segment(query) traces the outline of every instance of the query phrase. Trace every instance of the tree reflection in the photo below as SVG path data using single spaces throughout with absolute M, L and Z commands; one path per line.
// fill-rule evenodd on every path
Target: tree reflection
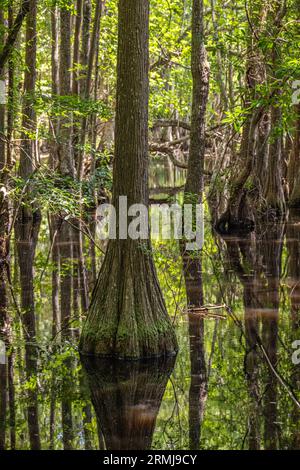
M 35 307 L 34 284 L 34 261 L 41 221 L 39 212 L 35 212 L 32 217 L 25 221 L 21 219 L 16 222 L 15 230 L 17 242 L 18 259 L 20 270 L 21 303 L 22 323 L 25 340 L 25 355 L 26 377 L 29 382 L 37 375 L 38 359 L 36 337 L 37 330 L 36 323 Z M 30 446 L 32 450 L 38 450 L 41 448 L 39 419 L 38 394 L 36 388 L 28 389 L 28 396 L 27 417 L 29 434 Z
M 204 320 L 192 311 L 193 307 L 199 307 L 203 306 L 203 290 L 201 252 L 190 254 L 186 251 L 183 255 L 183 261 L 184 273 L 187 297 L 189 309 L 189 330 L 190 352 L 191 374 L 191 380 L 189 394 L 189 446 L 191 450 L 200 449 L 201 429 L 207 397 L 208 378 L 205 357 L 204 332 Z
M 246 349 L 244 364 L 249 399 L 248 434 L 249 449 L 260 449 L 261 445 L 260 429 L 261 425 L 261 412 L 264 418 L 264 449 L 277 449 L 279 444 L 279 437 L 277 393 L 278 384 L 274 369 L 277 365 L 278 330 L 279 312 L 279 293 L 281 269 L 283 241 L 285 225 L 282 220 L 275 223 L 258 225 L 255 232 L 242 238 L 230 238 L 226 240 L 227 249 L 230 265 L 239 278 L 243 288 L 243 294 Z M 269 362 L 264 373 L 260 374 L 260 364 L 261 360 L 260 349 L 264 350 Z M 260 337 L 260 318 L 262 327 Z M 260 375 L 262 380 L 260 385 Z
M 131 362 L 105 359 L 95 359 L 83 357 L 82 362 L 87 375 L 92 402 L 95 410 L 99 427 L 103 436 L 106 450 L 131 450 L 150 449 L 155 428 L 156 420 L 169 377 L 173 370 L 175 362 L 175 357 L 170 357 L 163 360 Z

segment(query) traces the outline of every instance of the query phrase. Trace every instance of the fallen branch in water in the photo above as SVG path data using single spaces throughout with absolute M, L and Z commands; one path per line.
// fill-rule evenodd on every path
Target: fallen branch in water
M 188 308 L 186 313 L 188 314 L 215 319 L 222 319 L 226 320 L 227 316 L 223 314 L 219 313 L 216 313 L 210 312 L 214 310 L 219 310 L 226 309 L 226 305 L 212 305 L 208 304 L 210 305 L 205 305 L 200 307 L 192 306 Z

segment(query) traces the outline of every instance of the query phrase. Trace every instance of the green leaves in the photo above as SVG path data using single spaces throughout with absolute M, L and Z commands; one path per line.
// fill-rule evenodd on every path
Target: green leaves
M 111 189 L 111 172 L 108 166 L 104 165 L 97 168 L 94 176 L 88 180 L 80 182 L 69 177 L 59 175 L 57 172 L 52 172 L 46 168 L 42 168 L 31 177 L 30 184 L 30 204 L 38 206 L 49 212 L 54 214 L 61 213 L 71 216 L 76 216 L 80 217 L 81 213 L 80 207 L 88 208 L 94 206 L 94 195 L 99 187 Z M 27 182 L 19 177 L 13 178 L 14 187 L 10 192 L 10 196 L 17 201 L 21 200 L 23 205 L 29 204 L 27 200 L 22 200 L 23 190 Z

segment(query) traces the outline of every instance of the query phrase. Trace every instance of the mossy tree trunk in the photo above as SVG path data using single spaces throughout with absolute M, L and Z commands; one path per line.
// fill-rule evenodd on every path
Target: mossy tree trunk
M 299 103 L 295 105 L 295 127 L 292 153 L 289 165 L 289 175 L 290 197 L 289 204 L 291 208 L 300 209 L 300 105 Z M 297 30 L 298 36 L 300 33 L 300 0 L 295 0 L 295 6 L 297 13 Z
M 177 349 L 177 343 L 158 282 L 151 251 L 151 244 L 149 240 L 116 239 L 109 242 L 106 254 L 93 295 L 88 317 L 82 333 L 80 348 L 83 353 L 134 359 L 159 356 L 174 353 Z M 149 85 L 148 81 L 149 59 L 149 1 L 131 0 L 119 0 L 119 27 L 115 151 L 113 179 L 113 203 L 119 216 L 119 196 L 128 196 L 128 206 L 137 203 L 148 206 L 148 108 Z
M 260 35 L 266 29 L 266 4 L 260 0 L 250 2 L 248 14 L 252 26 L 248 29 L 248 35 L 246 57 L 244 120 L 245 120 L 242 133 L 238 160 L 230 182 L 230 191 L 226 209 L 219 219 L 216 224 L 216 229 L 223 235 L 236 231 L 243 230 L 250 231 L 253 227 L 252 217 L 249 217 L 250 213 L 247 201 L 245 186 L 252 177 L 252 182 L 258 196 L 262 193 L 263 176 L 262 174 L 266 169 L 267 147 L 266 147 L 268 128 L 268 111 L 264 103 L 255 109 L 251 109 L 251 105 L 253 100 L 261 98 L 258 86 L 266 81 L 266 68 L 263 57 L 257 45 L 256 34 Z
M 189 393 L 189 449 L 200 449 L 201 445 L 201 434 L 208 391 L 208 376 L 205 355 L 205 344 L 204 340 L 205 336 L 204 319 L 196 313 L 191 312 L 189 315 L 189 335 L 190 349 L 191 379 Z M 184 259 L 184 273 L 187 297 L 188 304 L 190 308 L 197 307 L 202 307 L 204 302 L 202 272 L 202 264 L 201 255 L 195 258 L 194 254 L 188 257 L 186 252 Z
M 267 309 L 263 318 L 262 325 L 262 337 L 263 345 L 271 363 L 274 368 L 278 365 L 279 319 L 280 289 L 280 278 L 282 270 L 282 257 L 283 243 L 285 232 L 285 226 L 284 217 L 279 223 L 266 229 L 266 227 L 262 226 L 262 238 L 261 245 L 262 261 L 265 268 L 265 279 L 264 290 L 262 298 L 263 305 Z M 279 414 L 278 405 L 278 380 L 269 366 L 264 377 L 266 391 L 264 395 L 263 406 L 263 411 L 265 420 L 264 425 L 264 446 L 266 450 L 274 450 L 278 448 L 280 441 L 280 428 L 278 424 L 278 418 Z
M 187 174 L 187 178 L 185 188 L 185 201 L 190 203 L 189 198 L 192 194 L 192 201 L 200 202 L 202 200 L 204 163 L 206 139 L 205 134 L 205 119 L 209 90 L 209 80 L 210 70 L 204 41 L 203 8 L 203 0 L 193 0 L 192 28 L 192 55 L 191 64 L 193 83 L 193 89 L 192 112 L 190 142 L 190 149 Z

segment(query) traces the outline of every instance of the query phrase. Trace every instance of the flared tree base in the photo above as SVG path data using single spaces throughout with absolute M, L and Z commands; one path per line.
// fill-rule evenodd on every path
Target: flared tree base
M 152 258 L 150 245 L 131 240 L 117 241 L 111 240 L 109 244 L 103 265 L 94 292 L 88 317 L 83 329 L 80 344 L 80 352 L 84 354 L 135 360 L 145 358 L 158 357 L 176 354 L 178 349 L 175 333 L 166 309 L 157 278 Z

